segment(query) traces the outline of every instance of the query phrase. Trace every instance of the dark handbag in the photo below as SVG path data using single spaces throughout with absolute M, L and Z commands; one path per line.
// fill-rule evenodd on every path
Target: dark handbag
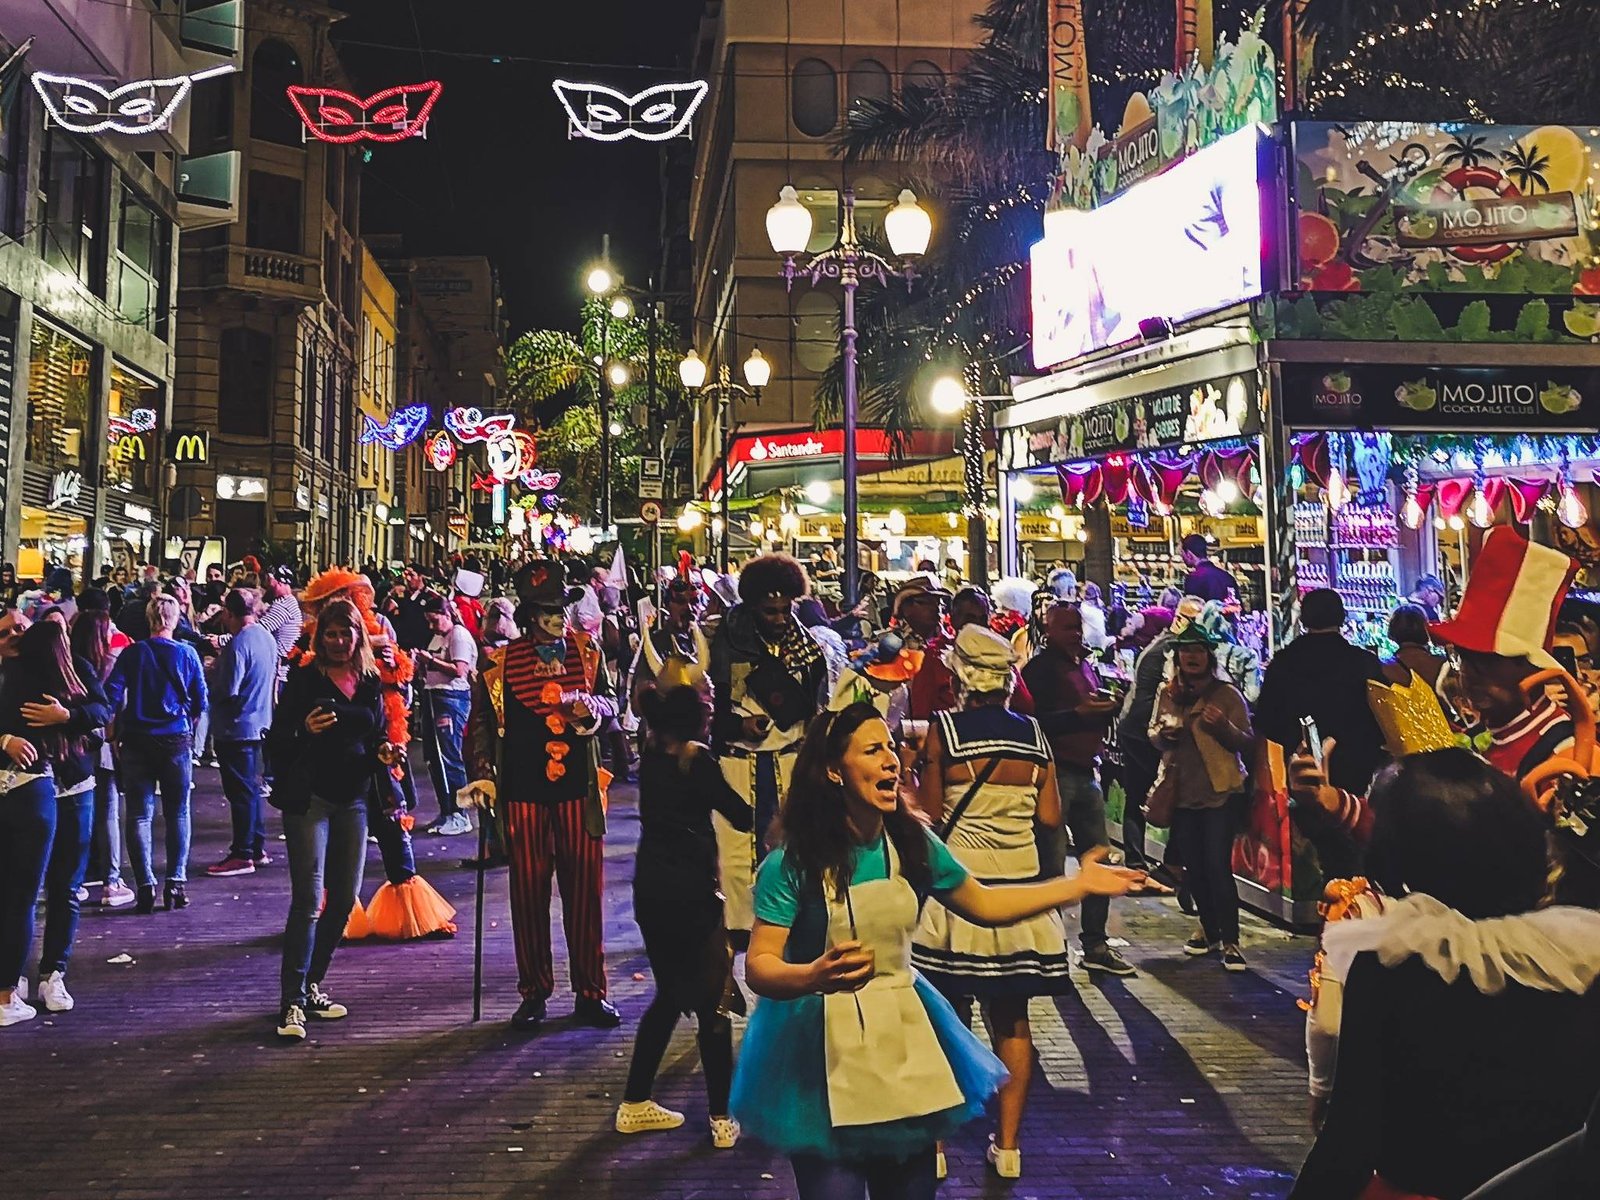
M 991 758 L 981 771 L 975 775 L 969 788 L 938 829 L 938 836 L 943 841 L 947 841 L 950 834 L 976 795 L 992 776 L 1000 762 L 1000 758 Z
M 753 667 L 745 678 L 746 694 L 758 702 L 779 730 L 786 730 L 801 722 L 808 720 L 816 713 L 817 696 L 794 677 L 786 667 L 776 659 L 768 658 Z

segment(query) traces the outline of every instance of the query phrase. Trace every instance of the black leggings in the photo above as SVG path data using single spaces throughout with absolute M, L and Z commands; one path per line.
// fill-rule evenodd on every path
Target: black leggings
M 1186 883 L 1194 899 L 1208 941 L 1234 945 L 1239 939 L 1239 904 L 1231 865 L 1234 836 L 1234 817 L 1229 804 L 1218 807 L 1191 809 L 1179 808 L 1175 811 L 1171 828 L 1171 845 L 1179 851 L 1186 874 Z
M 725 933 L 719 926 L 700 945 L 689 950 L 690 962 L 662 963 L 659 952 L 651 955 L 658 990 L 639 1022 L 624 1100 L 633 1104 L 650 1099 L 658 1070 L 679 1018 L 687 1008 L 692 1011 L 697 1023 L 697 1040 L 706 1082 L 709 1116 L 728 1115 L 733 1059 L 731 1020 L 722 1010 L 731 962 Z M 685 1002 L 685 992 L 693 995 L 693 1004 Z M 645 937 L 647 949 L 652 941 L 648 928 Z

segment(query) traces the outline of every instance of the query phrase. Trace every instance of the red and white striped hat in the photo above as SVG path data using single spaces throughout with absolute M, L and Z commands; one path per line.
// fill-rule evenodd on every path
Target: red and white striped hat
M 1451 619 L 1430 625 L 1430 631 L 1436 640 L 1469 651 L 1527 658 L 1538 667 L 1553 669 L 1559 666 L 1550 653 L 1558 610 L 1579 566 L 1561 551 L 1529 542 L 1510 526 L 1496 526 L 1486 534 L 1472 568 L 1460 607 Z

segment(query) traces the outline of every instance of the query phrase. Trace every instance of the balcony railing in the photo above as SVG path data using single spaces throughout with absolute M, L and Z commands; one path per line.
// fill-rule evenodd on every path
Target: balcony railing
M 320 259 L 243 246 L 230 245 L 207 248 L 204 252 L 202 286 L 215 287 L 220 286 L 308 304 L 319 303 L 323 297 Z

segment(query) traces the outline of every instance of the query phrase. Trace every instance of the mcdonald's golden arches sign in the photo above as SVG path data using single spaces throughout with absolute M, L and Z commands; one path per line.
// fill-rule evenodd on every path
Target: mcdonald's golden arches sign
M 209 461 L 209 431 L 171 431 L 167 438 L 167 452 L 169 460 L 178 464 L 201 464 Z

